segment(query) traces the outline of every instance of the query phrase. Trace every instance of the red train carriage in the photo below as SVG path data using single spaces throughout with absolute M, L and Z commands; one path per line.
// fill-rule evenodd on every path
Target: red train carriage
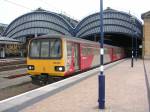
M 63 37 L 65 48 L 66 46 L 66 54 L 64 52 L 64 56 L 65 55 L 67 55 L 65 60 L 67 60 L 66 63 L 66 73 L 65 71 L 64 76 L 70 75 L 71 74 L 77 71 L 83 71 L 97 66 L 100 65 L 99 48 L 99 43 L 86 40 L 75 38 L 71 37 L 73 38 L 65 38 Z M 64 50 L 65 52 L 65 49 Z

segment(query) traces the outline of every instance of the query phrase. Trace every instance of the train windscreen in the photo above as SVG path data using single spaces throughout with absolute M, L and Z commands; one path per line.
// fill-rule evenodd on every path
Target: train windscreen
M 61 53 L 61 40 L 59 39 L 34 39 L 36 40 L 32 40 L 29 47 L 29 57 L 32 58 L 60 58 L 62 54 Z

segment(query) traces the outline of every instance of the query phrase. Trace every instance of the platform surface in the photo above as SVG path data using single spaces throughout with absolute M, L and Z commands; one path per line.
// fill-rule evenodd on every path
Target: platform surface
M 106 85 L 106 108 L 103 112 L 149 112 L 149 105 L 148 101 L 147 88 L 145 80 L 145 74 L 142 60 L 135 61 L 133 66 L 135 67 L 131 68 L 131 60 L 127 60 L 110 68 L 106 70 L 105 69 Z M 32 105 L 20 111 L 23 112 L 99 112 L 98 105 L 98 74 L 95 75 L 90 77 L 58 93 Z M 150 61 L 146 60 L 145 61 L 146 69 L 148 74 L 150 75 Z

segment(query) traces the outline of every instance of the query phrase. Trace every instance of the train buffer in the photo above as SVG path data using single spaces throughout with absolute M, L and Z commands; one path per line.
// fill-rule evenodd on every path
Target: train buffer
M 4 101 L 0 101 L 0 110 L 5 109 L 8 111 L 13 112 L 17 111 L 26 112 L 99 112 L 98 105 L 98 76 L 99 72 L 89 76 L 85 78 L 82 77 L 82 80 L 71 83 L 72 81 L 77 79 L 77 76 L 75 79 L 71 78 L 70 80 L 68 79 L 62 80 L 61 82 L 57 82 L 52 86 L 48 85 L 44 87 L 40 88 L 37 88 L 39 89 L 32 92 L 32 91 Z M 143 65 L 143 60 L 138 59 L 140 60 L 134 62 L 134 66 L 135 67 L 131 68 L 131 61 L 132 60 L 128 59 L 117 63 L 105 66 L 105 68 L 107 68 L 104 73 L 105 73 L 106 81 L 106 95 L 105 102 L 106 108 L 103 112 L 148 112 L 149 110 L 149 97 L 148 99 L 149 94 L 150 84 L 149 86 L 150 76 L 150 61 L 146 60 L 144 61 L 145 65 L 144 63 Z M 56 87 L 57 84 L 64 84 L 65 86 L 58 85 L 60 86 L 52 92 L 49 92 L 51 86 L 51 90 Z M 37 94 L 42 94 L 45 92 L 46 94 L 41 96 Z M 32 99 L 33 96 L 39 96 L 36 98 Z M 49 86 L 49 90 L 45 88 Z M 65 83 L 65 80 L 69 81 Z M 65 85 L 64 83 L 68 84 L 69 85 Z M 23 97 L 24 99 L 26 101 L 23 101 Z M 18 104 L 16 103 L 20 100 Z M 12 106 L 8 106 L 11 105 L 12 103 Z

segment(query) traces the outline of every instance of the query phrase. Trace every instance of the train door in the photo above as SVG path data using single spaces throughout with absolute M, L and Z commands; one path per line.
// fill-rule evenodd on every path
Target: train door
M 78 70 L 79 70 L 79 44 L 75 43 L 74 44 L 74 63 L 75 71 Z

